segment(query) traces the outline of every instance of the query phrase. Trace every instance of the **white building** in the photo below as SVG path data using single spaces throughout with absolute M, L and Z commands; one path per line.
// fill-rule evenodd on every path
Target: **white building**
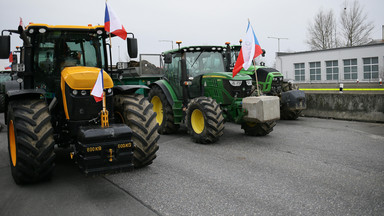
M 277 69 L 284 74 L 285 78 L 293 80 L 297 83 L 326 83 L 349 82 L 355 82 L 358 80 L 361 82 L 377 82 L 381 77 L 384 81 L 384 37 L 383 40 L 378 40 L 370 44 L 360 46 L 329 49 L 325 50 L 288 53 L 277 53 L 276 60 L 276 69 Z

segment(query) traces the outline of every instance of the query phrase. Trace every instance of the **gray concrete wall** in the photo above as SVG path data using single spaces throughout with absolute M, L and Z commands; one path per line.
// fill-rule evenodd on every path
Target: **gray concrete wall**
M 365 121 L 374 122 L 384 122 L 384 94 L 355 94 L 333 93 L 310 93 L 306 92 L 307 109 L 303 111 L 303 116 L 317 117 L 330 118 L 350 120 Z

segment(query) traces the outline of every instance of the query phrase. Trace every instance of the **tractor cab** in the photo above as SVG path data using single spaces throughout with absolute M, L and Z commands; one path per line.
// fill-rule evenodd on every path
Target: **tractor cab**
M 164 53 L 165 59 L 165 76 L 175 88 L 175 92 L 179 99 L 186 98 L 195 98 L 201 96 L 209 96 L 216 100 L 221 104 L 228 104 L 232 103 L 232 98 L 237 97 L 242 98 L 250 95 L 252 83 L 251 82 L 251 77 L 244 75 L 238 75 L 233 78 L 231 73 L 226 72 L 224 59 L 223 56 L 224 48 L 220 46 L 192 46 L 188 47 L 183 47 L 179 49 L 169 51 Z

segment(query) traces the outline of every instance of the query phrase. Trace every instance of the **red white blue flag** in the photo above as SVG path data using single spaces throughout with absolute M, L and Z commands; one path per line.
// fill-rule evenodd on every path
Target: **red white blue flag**
M 107 2 L 106 1 L 105 18 L 104 23 L 104 27 L 106 31 L 118 36 L 124 40 L 127 38 L 127 33 L 113 9 L 111 8 Z
M 91 95 L 93 95 L 96 102 L 102 101 L 103 99 L 104 84 L 103 75 L 103 70 L 101 69 L 98 75 L 97 79 L 91 92 Z
M 9 62 L 13 62 L 13 56 L 12 52 L 10 52 L 9 57 Z
M 261 54 L 262 54 L 262 50 L 258 41 L 251 25 L 250 26 L 250 21 L 248 21 L 248 27 L 247 27 L 245 39 L 243 41 L 240 52 L 234 67 L 233 72 L 233 78 L 243 67 L 246 71 L 252 64 L 252 60 Z
M 8 65 L 10 66 L 5 67 L 4 66 L 5 70 L 10 70 L 12 65 Z

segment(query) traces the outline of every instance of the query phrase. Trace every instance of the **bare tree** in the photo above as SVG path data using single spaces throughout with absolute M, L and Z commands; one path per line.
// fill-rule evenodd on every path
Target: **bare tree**
M 372 22 L 367 21 L 367 15 L 365 12 L 363 15 L 363 7 L 360 6 L 359 1 L 355 0 L 352 5 L 345 1 L 345 6 L 341 14 L 341 22 L 340 20 L 341 28 L 341 34 L 346 46 L 355 46 L 365 44 L 369 42 L 369 37 L 374 28 L 374 26 Z
M 305 42 L 311 47 L 311 50 L 319 50 L 333 48 L 337 47 L 336 26 L 336 21 L 334 17 L 334 14 L 332 10 L 325 12 L 321 9 L 318 14 L 317 13 L 314 19 L 314 23 L 309 25 L 308 28 L 309 39 Z

